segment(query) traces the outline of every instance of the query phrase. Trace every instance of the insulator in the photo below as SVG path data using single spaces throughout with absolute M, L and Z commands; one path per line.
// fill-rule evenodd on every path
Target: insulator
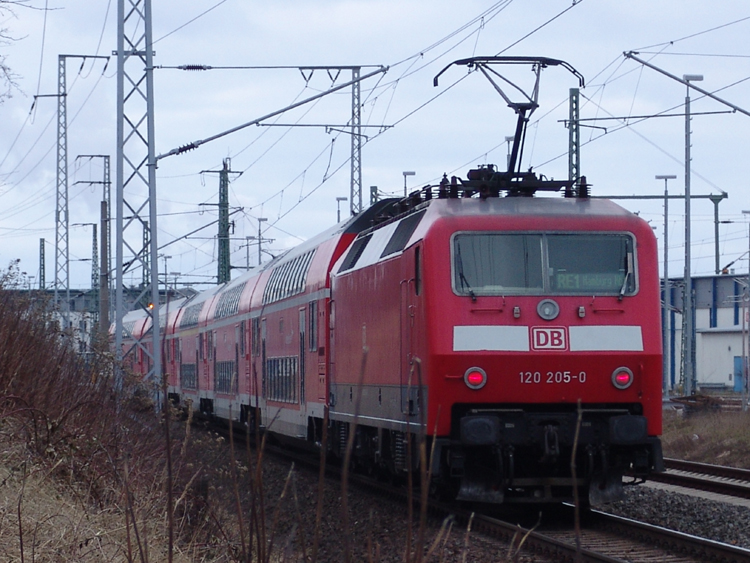
M 209 70 L 213 67 L 206 65 L 188 64 L 190 65 L 184 65 L 177 67 L 181 70 L 190 71 L 198 71 Z
M 197 148 L 197 145 L 194 143 L 190 143 L 180 147 L 177 151 L 177 154 L 181 154 Z
M 451 198 L 458 198 L 458 180 L 456 176 L 452 176 L 451 179 L 449 194 L 450 199 Z
M 589 198 L 589 190 L 590 186 L 586 180 L 586 176 L 580 176 L 580 182 L 578 190 L 578 198 Z
M 441 179 L 439 188 L 438 197 L 441 199 L 449 197 L 449 187 L 450 183 L 448 179 L 446 174 L 444 174 L 442 179 Z

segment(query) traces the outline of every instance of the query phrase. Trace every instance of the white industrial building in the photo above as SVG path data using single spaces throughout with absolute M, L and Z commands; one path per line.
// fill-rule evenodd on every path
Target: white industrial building
M 743 359 L 748 353 L 747 301 L 746 300 L 747 275 L 725 275 L 693 277 L 695 324 L 695 345 L 694 356 L 697 390 L 705 392 L 710 391 L 741 392 L 743 377 Z M 678 395 L 682 390 L 682 295 L 683 279 L 670 279 L 671 308 L 665 326 L 667 333 L 667 348 L 665 349 L 669 387 Z

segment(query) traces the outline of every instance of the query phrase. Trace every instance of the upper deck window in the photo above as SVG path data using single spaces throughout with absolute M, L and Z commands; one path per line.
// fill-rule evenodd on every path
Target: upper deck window
M 303 292 L 305 288 L 306 278 L 315 251 L 314 249 L 281 263 L 274 268 L 264 290 L 263 301 L 264 305 L 284 299 Z
M 245 288 L 246 282 L 242 283 L 221 293 L 214 315 L 216 320 L 237 314 L 239 309 L 239 302 L 242 292 Z
M 453 235 L 453 288 L 458 295 L 556 294 L 561 295 L 630 295 L 636 292 L 636 269 L 632 236 L 624 233 L 518 233 L 466 232 Z

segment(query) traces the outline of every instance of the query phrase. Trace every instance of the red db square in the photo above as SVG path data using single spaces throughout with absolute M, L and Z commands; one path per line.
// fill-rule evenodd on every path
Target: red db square
M 532 350 L 567 350 L 567 332 L 565 327 L 531 327 L 531 334 Z

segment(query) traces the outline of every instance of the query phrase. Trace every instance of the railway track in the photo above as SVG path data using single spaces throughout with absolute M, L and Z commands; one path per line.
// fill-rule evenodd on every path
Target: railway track
M 660 474 L 652 474 L 648 479 L 652 481 L 715 493 L 738 498 L 750 499 L 750 470 L 674 459 L 664 459 L 667 472 Z
M 509 521 L 509 516 L 498 517 L 485 513 L 430 500 L 428 510 L 431 517 L 437 520 L 452 518 L 459 527 L 465 529 L 470 525 L 473 531 L 509 545 L 509 553 L 521 552 L 538 556 L 547 561 L 613 563 L 655 561 L 662 563 L 702 563 L 707 561 L 727 563 L 750 563 L 750 550 L 593 510 L 584 512 L 581 519 L 580 544 L 577 546 L 577 535 L 572 525 L 574 521 L 574 506 L 559 507 L 550 522 L 532 530 Z M 408 502 L 409 496 L 404 487 L 393 486 L 353 472 L 349 477 L 350 486 L 369 491 L 377 495 Z M 318 463 L 310 457 L 273 448 L 274 452 L 294 461 L 300 466 L 316 469 Z M 327 474 L 341 478 L 341 473 L 338 467 L 328 467 Z M 417 490 L 412 496 L 416 514 L 419 510 L 419 494 Z
M 512 553 L 522 543 L 524 552 L 537 554 L 555 561 L 598 562 L 625 562 L 658 561 L 662 563 L 695 563 L 702 562 L 747 563 L 750 559 L 750 550 L 745 549 L 597 511 L 590 511 L 582 517 L 579 547 L 576 533 L 571 524 L 574 520 L 573 507 L 568 507 L 568 514 L 557 514 L 552 520 L 566 523 L 562 525 L 544 525 L 532 531 L 486 515 L 474 515 L 472 529 L 502 540 L 512 545 Z M 467 522 L 470 517 L 465 512 L 460 515 L 461 522 Z

